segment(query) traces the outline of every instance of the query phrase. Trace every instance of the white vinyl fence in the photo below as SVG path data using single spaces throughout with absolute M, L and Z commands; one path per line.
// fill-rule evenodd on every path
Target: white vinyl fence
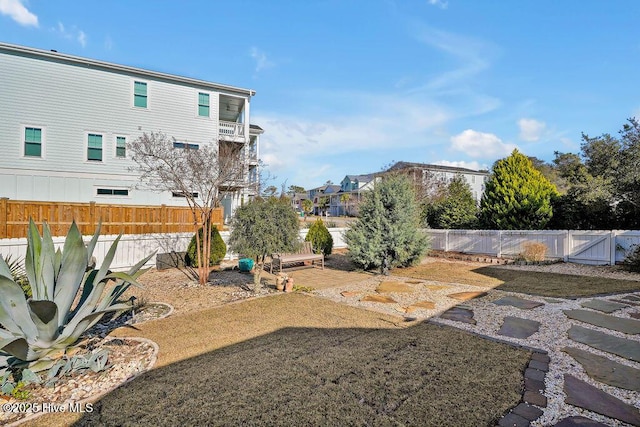
M 430 229 L 426 231 L 431 237 L 431 248 L 437 250 L 448 251 L 504 257 L 515 257 L 522 252 L 524 242 L 537 242 L 545 244 L 547 248 L 547 258 L 556 259 L 583 264 L 602 265 L 619 263 L 624 259 L 628 250 L 634 245 L 640 245 L 640 230 L 629 231 L 617 230 L 610 231 L 570 230 L 530 231 L 518 230 L 446 230 Z
M 189 233 L 170 233 L 166 234 L 123 235 L 118 245 L 117 251 L 111 266 L 112 270 L 123 270 L 129 268 L 154 251 L 158 253 L 177 252 L 185 251 L 193 234 Z M 15 239 L 0 239 L 0 256 L 10 256 L 14 259 L 25 259 L 27 243 L 26 238 L 17 238 Z M 101 265 L 107 252 L 118 235 L 100 236 L 94 252 L 98 266 Z M 334 248 L 345 248 L 346 244 L 342 237 L 343 228 L 329 228 L 334 241 Z M 55 248 L 62 248 L 64 241 L 64 237 L 53 237 Z M 229 231 L 220 232 L 222 239 L 227 243 L 230 235 Z M 228 252 L 225 259 L 231 259 L 238 258 L 236 254 Z M 301 240 L 306 236 L 308 229 L 304 229 L 300 231 Z M 154 256 L 149 262 L 147 266 L 154 266 L 156 261 Z M 89 241 L 92 236 L 85 236 L 85 242 Z

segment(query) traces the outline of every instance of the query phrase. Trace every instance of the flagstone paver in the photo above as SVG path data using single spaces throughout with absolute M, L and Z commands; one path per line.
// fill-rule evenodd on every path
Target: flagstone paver
M 415 291 L 413 287 L 407 284 L 400 282 L 386 281 L 380 283 L 378 287 L 376 288 L 376 292 L 381 293 L 390 293 L 394 292 L 399 293 L 410 293 Z
M 342 291 L 341 294 L 342 296 L 347 298 L 357 296 L 361 294 L 361 292 L 357 291 Z
M 449 288 L 452 286 L 444 285 L 425 285 L 426 288 L 430 290 L 435 291 Z
M 405 308 L 405 312 L 407 313 L 411 313 L 417 310 L 424 309 L 435 309 L 435 303 L 430 301 L 423 301 L 417 302 Z
M 585 417 L 579 416 L 571 416 L 573 417 L 568 417 L 561 420 L 553 426 L 555 427 L 607 427 L 607 425 L 591 419 Z
M 640 410 L 605 392 L 569 374 L 564 374 L 564 391 L 566 395 L 565 402 L 572 405 L 585 409 L 634 425 L 640 425 Z
M 552 298 L 543 298 L 546 302 L 555 304 L 565 302 L 562 300 L 560 300 Z
M 635 301 L 639 301 L 640 303 L 640 296 L 633 295 L 629 295 L 624 297 L 623 298 L 623 299 L 628 300 Z
M 640 302 L 630 301 L 631 300 L 617 299 L 610 299 L 609 301 L 617 302 L 620 303 L 624 304 L 628 306 L 640 306 Z
M 527 338 L 537 332 L 538 332 L 540 326 L 540 322 L 511 316 L 505 316 L 502 325 L 497 333 L 500 335 L 516 338 Z
M 453 307 L 441 314 L 440 317 L 444 319 L 466 323 L 475 325 L 477 320 L 473 319 L 474 314 L 473 311 L 468 309 L 457 307 Z
M 640 319 L 640 312 L 633 312 L 629 314 L 630 316 L 631 317 L 636 319 Z
M 563 312 L 568 318 L 581 321 L 596 326 L 628 334 L 640 334 L 640 321 L 636 320 L 618 317 L 586 310 L 574 309 L 576 310 L 564 310 Z
M 369 302 L 388 303 L 386 304 L 392 303 L 396 303 L 396 301 L 392 298 L 387 296 L 377 295 L 366 295 L 360 300 L 362 301 Z
M 640 370 L 612 361 L 605 357 L 594 354 L 588 351 L 573 347 L 566 347 L 561 350 L 568 354 L 576 360 L 582 365 L 589 376 L 595 380 L 612 386 L 640 392 Z
M 632 361 L 640 362 L 640 342 L 618 337 L 576 325 L 572 325 L 568 332 L 569 338 L 575 341 L 609 353 L 612 353 Z
M 454 299 L 461 301 L 466 301 L 471 299 L 476 298 L 482 297 L 487 295 L 487 292 L 459 292 L 461 293 L 456 293 L 448 294 L 447 296 Z
M 507 296 L 494 301 L 493 302 L 494 304 L 503 306 L 507 305 L 526 310 L 530 310 L 540 306 L 544 305 L 544 303 L 539 302 L 511 296 Z
M 589 308 L 600 311 L 606 313 L 612 313 L 623 308 L 629 307 L 629 305 L 610 301 L 599 299 L 594 299 L 592 300 L 586 301 L 580 304 L 582 307 Z

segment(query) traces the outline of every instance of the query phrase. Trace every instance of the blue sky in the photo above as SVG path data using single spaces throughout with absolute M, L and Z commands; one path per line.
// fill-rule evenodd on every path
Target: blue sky
M 346 175 L 375 172 L 394 161 L 410 161 L 486 169 L 515 149 L 551 162 L 554 151 L 579 152 L 582 131 L 593 136 L 605 133 L 616 134 L 628 117 L 640 115 L 640 24 L 640 1 L 630 0 L 603 1 L 383 0 L 330 0 L 142 1 L 0 0 L 0 41 L 29 46 L 253 89 L 257 92 L 251 107 L 252 122 L 265 129 L 260 153 L 274 179 L 273 184 L 299 185 L 310 188 L 331 180 L 337 183 Z

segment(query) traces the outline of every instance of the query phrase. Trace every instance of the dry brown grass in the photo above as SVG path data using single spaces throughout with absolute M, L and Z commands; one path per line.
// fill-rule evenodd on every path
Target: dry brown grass
M 547 250 L 547 246 L 540 242 L 529 241 L 523 243 L 522 248 L 523 248 L 520 256 L 523 260 L 531 262 L 531 261 L 536 262 L 544 261 Z
M 505 291 L 552 297 L 570 298 L 636 291 L 640 289 L 640 281 L 616 279 L 603 277 L 564 274 L 511 269 L 456 262 L 431 262 L 408 268 L 394 270 L 395 274 L 427 280 L 441 281 L 447 283 L 459 283 L 478 286 L 486 286 Z
M 524 369 L 529 357 L 528 352 L 479 338 L 456 329 L 424 323 L 408 327 L 397 324 L 398 318 L 355 308 L 300 294 L 289 294 L 256 299 L 198 312 L 191 312 L 141 325 L 138 330 L 118 330 L 117 335 L 140 335 L 155 340 L 161 348 L 157 368 L 101 399 L 94 412 L 79 420 L 69 414 L 47 417 L 32 425 L 138 425 L 401 425 L 493 425 L 500 416 L 520 400 Z

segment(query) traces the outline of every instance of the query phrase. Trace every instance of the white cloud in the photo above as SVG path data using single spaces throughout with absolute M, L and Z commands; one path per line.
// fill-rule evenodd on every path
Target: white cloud
M 523 118 L 518 121 L 518 125 L 520 129 L 520 139 L 525 141 L 534 142 L 539 140 L 546 128 L 546 123 L 533 119 Z
M 495 134 L 479 132 L 471 129 L 468 129 L 457 135 L 451 137 L 452 148 L 465 153 L 471 157 L 476 158 L 491 159 L 500 158 L 507 155 L 517 147 L 513 144 L 506 144 Z
M 469 169 L 474 170 L 487 170 L 488 166 L 477 161 L 453 161 L 441 160 L 433 163 L 433 164 L 445 166 L 457 167 Z
M 0 14 L 6 15 L 10 17 L 19 24 L 25 26 L 31 26 L 38 27 L 38 17 L 27 9 L 23 4 L 21 0 L 0 0 Z
M 261 70 L 270 68 L 275 66 L 275 63 L 268 59 L 265 53 L 255 47 L 251 47 L 250 56 L 256 61 L 256 65 L 255 72 L 260 72 Z
M 87 35 L 83 30 L 79 29 L 75 26 L 72 26 L 69 30 L 63 23 L 59 21 L 56 27 L 51 29 L 54 33 L 58 33 L 62 38 L 69 40 L 73 40 L 79 43 L 82 47 L 86 47 L 87 43 Z
M 442 9 L 446 9 L 448 6 L 448 1 L 440 0 L 428 0 L 428 4 L 438 7 Z

